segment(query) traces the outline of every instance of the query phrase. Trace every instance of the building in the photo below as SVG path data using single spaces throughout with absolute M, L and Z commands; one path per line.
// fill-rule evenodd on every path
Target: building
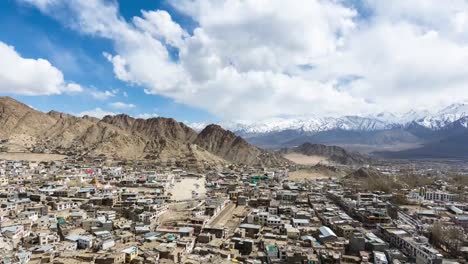
M 399 228 L 393 227 L 384 227 L 379 224 L 378 229 L 384 239 L 386 239 L 391 245 L 396 247 L 412 258 L 418 264 L 441 264 L 443 256 L 435 249 L 429 245 L 427 238 L 419 237 L 415 237 L 404 230 Z

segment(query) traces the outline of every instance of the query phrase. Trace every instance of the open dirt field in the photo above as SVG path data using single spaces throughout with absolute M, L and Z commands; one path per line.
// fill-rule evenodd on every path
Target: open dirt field
M 52 161 L 61 160 L 65 158 L 66 157 L 65 155 L 53 154 L 33 153 L 10 152 L 3 152 L 5 153 L 0 153 L 0 160 L 15 160 L 36 161 Z
M 294 162 L 298 164 L 305 165 L 313 165 L 311 166 L 318 164 L 318 163 L 327 164 L 329 163 L 327 158 L 322 156 L 309 156 L 297 153 L 290 153 L 283 155 L 283 157 Z
M 199 196 L 197 197 L 204 197 L 205 193 L 206 193 L 205 186 L 205 179 L 203 178 L 182 178 L 179 182 L 175 181 L 173 187 L 169 190 L 172 194 L 172 199 L 177 201 L 184 200 L 188 200 L 192 199 L 192 191 L 198 192 Z

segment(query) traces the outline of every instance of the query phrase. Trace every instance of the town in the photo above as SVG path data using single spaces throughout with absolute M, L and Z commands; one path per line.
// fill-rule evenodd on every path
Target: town
M 468 0 L 132 0 L 0 0 L 0 264 L 449 264 L 468 264 Z
M 229 165 L 222 167 L 189 167 L 177 162 L 172 163 L 112 161 L 99 157 L 78 160 L 71 157 L 58 161 L 1 160 L 0 165 L 0 262 L 7 264 L 44 263 L 94 263 L 99 264 L 126 263 L 396 263 L 438 264 L 447 263 L 465 263 L 468 258 L 468 191 L 465 183 L 457 185 L 455 181 L 438 177 L 432 181 L 427 181 L 430 176 L 417 176 L 425 182 L 383 191 L 358 182 L 371 181 L 362 175 L 370 172 L 371 168 L 361 167 L 346 177 L 318 177 L 291 181 L 289 174 L 298 168 L 294 166 L 273 168 L 257 166 Z M 399 172 L 395 165 L 377 167 L 383 177 L 394 179 Z

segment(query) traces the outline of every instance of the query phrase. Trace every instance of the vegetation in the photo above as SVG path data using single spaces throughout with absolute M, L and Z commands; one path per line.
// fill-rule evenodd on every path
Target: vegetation
M 440 223 L 435 223 L 432 227 L 430 236 L 432 243 L 438 246 L 443 249 L 447 252 L 455 256 L 459 251 L 465 239 L 465 234 L 462 228 L 455 226 L 445 226 Z
M 400 175 L 396 177 L 396 180 L 401 184 L 407 188 L 414 188 L 433 184 L 436 179 L 437 181 L 437 178 L 433 176 L 411 174 L 407 175 Z

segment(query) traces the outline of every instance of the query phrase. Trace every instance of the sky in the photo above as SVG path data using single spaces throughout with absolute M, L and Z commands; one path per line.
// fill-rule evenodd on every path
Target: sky
M 107 114 L 126 113 L 135 117 L 148 118 L 158 116 L 172 117 L 184 122 L 216 122 L 224 120 L 257 120 L 274 117 L 364 115 L 387 111 L 397 113 L 438 108 L 468 99 L 468 0 L 448 0 L 442 5 L 440 0 L 289 0 L 120 0 L 2 0 L 0 4 L 0 94 L 11 96 L 41 111 L 56 110 L 73 114 L 101 117 Z

